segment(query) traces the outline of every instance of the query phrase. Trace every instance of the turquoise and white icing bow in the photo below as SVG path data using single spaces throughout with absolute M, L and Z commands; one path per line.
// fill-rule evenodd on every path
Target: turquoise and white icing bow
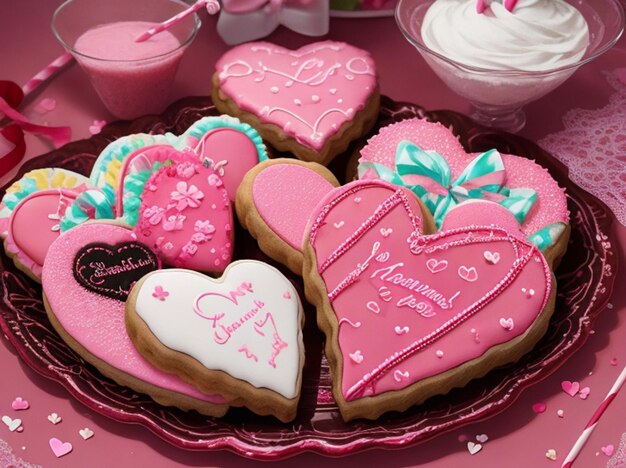
M 451 173 L 449 165 L 441 155 L 434 151 L 425 151 L 410 141 L 402 141 L 396 149 L 395 164 L 395 171 L 383 165 L 372 162 L 361 162 L 358 167 L 359 179 L 376 177 L 410 189 L 421 199 L 433 215 L 436 224 L 439 229 L 447 212 L 461 202 L 471 199 L 482 199 L 496 202 L 510 210 L 521 225 L 538 197 L 534 189 L 527 188 L 509 188 L 504 185 L 506 177 L 503 161 L 497 150 L 493 149 L 481 154 L 471 161 L 457 179 L 451 181 Z

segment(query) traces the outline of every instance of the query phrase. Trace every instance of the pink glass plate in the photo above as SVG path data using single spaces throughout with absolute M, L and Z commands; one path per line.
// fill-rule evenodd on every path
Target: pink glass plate
M 331 456 L 343 455 L 370 448 L 394 448 L 419 443 L 460 426 L 495 415 L 510 406 L 524 389 L 546 377 L 566 361 L 587 339 L 594 322 L 609 300 L 617 266 L 617 243 L 610 233 L 611 214 L 604 204 L 569 181 L 566 168 L 535 144 L 521 137 L 476 126 L 468 117 L 448 111 L 426 112 L 417 105 L 398 103 L 384 97 L 378 126 L 416 116 L 437 120 L 452 126 L 468 150 L 476 152 L 496 147 L 503 151 L 533 158 L 546 167 L 568 192 L 572 227 L 570 246 L 557 273 L 559 287 L 557 304 L 547 333 L 534 350 L 516 363 L 495 370 L 444 396 L 435 397 L 403 413 L 390 413 L 376 421 L 342 422 L 331 395 L 328 367 L 322 352 L 322 334 L 315 328 L 314 311 L 309 305 L 305 333 L 307 360 L 303 376 L 303 390 L 297 419 L 292 424 L 283 424 L 270 417 L 258 417 L 244 409 L 231 409 L 225 418 L 215 419 L 160 406 L 148 397 L 116 384 L 103 376 L 65 345 L 48 322 L 40 296 L 40 288 L 17 269 L 5 255 L 0 255 L 1 289 L 0 326 L 23 360 L 37 372 L 60 383 L 77 399 L 93 410 L 118 421 L 141 424 L 166 441 L 178 447 L 196 450 L 226 449 L 247 457 L 259 459 L 280 459 L 305 451 L 312 451 Z M 22 167 L 19 175 L 38 167 L 58 166 L 87 174 L 101 149 L 119 136 L 141 132 L 162 133 L 168 131 L 179 134 L 201 116 L 217 114 L 209 98 L 187 98 L 176 103 L 162 116 L 154 116 L 109 125 L 97 136 L 73 143 L 30 161 Z M 237 231 L 237 257 L 266 259 L 246 232 Z M 331 166 L 335 173 L 344 174 L 346 161 L 364 139 Z M 301 289 L 301 280 L 290 275 Z

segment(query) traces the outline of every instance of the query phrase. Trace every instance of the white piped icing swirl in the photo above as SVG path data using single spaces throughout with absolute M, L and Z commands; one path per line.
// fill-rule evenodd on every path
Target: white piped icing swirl
M 582 14 L 575 8 L 562 0 L 524 0 L 517 3 L 513 13 L 506 10 L 502 4 L 493 2 L 483 14 L 478 14 L 473 0 L 437 0 L 428 10 L 423 21 L 421 32 L 424 43 L 431 49 L 461 64 L 488 69 L 507 70 L 543 71 L 557 68 L 577 62 L 584 54 L 589 42 L 588 26 Z

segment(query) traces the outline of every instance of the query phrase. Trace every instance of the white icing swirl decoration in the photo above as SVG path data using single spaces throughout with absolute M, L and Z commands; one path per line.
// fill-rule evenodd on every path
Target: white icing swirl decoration
M 468 66 L 499 70 L 546 71 L 576 63 L 583 57 L 589 43 L 589 33 L 586 21 L 577 9 L 563 0 L 527 0 L 517 3 L 514 12 L 510 12 L 500 3 L 492 2 L 483 15 L 476 12 L 475 2 L 464 0 L 438 0 L 431 5 L 424 18 L 421 31 L 424 44 L 434 51 L 454 61 Z

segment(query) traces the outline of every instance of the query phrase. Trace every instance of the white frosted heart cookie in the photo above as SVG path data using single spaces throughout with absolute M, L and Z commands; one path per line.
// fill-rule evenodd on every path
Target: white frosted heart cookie
M 300 392 L 304 354 L 302 331 L 303 313 L 300 299 L 293 285 L 276 269 L 264 263 L 252 260 L 241 260 L 229 265 L 221 279 L 214 279 L 190 270 L 176 269 L 155 271 L 142 278 L 134 287 L 126 303 L 126 324 L 129 335 L 139 352 L 158 368 L 177 375 L 203 392 L 232 395 L 257 414 L 274 415 L 284 423 L 295 418 Z

